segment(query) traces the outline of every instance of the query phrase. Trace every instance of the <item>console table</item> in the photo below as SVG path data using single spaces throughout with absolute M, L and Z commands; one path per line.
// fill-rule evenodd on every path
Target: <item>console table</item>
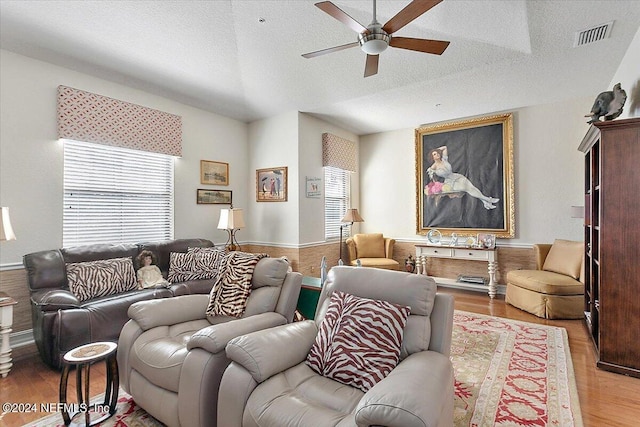
M 472 248 L 468 248 L 457 246 L 431 245 L 415 245 L 416 253 L 416 273 L 427 275 L 426 266 L 428 257 L 484 261 L 488 263 L 489 282 L 488 287 L 488 293 L 491 299 L 497 295 L 497 284 L 495 278 L 495 274 L 497 267 L 497 249 Z M 461 283 L 451 279 L 439 278 L 433 277 L 438 284 L 461 286 Z M 485 289 L 485 285 L 465 284 L 464 287 L 476 289 Z
M 11 349 L 9 341 L 9 334 L 11 331 L 13 320 L 13 306 L 18 302 L 3 292 L 0 292 L 0 374 L 3 378 L 7 376 L 12 366 Z

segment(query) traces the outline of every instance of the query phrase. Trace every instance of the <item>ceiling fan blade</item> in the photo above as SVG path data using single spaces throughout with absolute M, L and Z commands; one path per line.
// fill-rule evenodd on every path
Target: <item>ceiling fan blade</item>
M 451 42 L 446 41 L 423 39 L 400 37 L 392 37 L 390 41 L 389 45 L 393 47 L 398 48 L 416 51 L 438 55 L 441 55 L 446 49 Z
M 364 77 L 368 77 L 377 74 L 378 71 L 379 55 L 372 55 L 368 54 L 367 56 L 365 68 Z
M 337 46 L 330 48 L 325 49 L 304 54 L 302 56 L 306 58 L 312 58 L 330 53 L 335 52 L 349 48 L 359 46 L 359 42 L 354 42 L 348 44 Z
M 391 34 L 397 31 L 421 15 L 441 2 L 443 0 L 414 0 L 387 22 L 382 29 L 388 33 Z
M 314 5 L 337 20 L 341 22 L 353 30 L 359 33 L 368 32 L 367 28 L 365 27 L 354 19 L 331 2 L 329 1 L 322 1 Z

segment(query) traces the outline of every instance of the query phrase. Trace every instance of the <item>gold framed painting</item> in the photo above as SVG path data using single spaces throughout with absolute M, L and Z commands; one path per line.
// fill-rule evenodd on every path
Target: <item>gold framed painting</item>
M 200 160 L 200 178 L 201 184 L 210 185 L 229 185 L 229 163 L 205 160 Z
M 275 168 L 257 169 L 256 172 L 256 202 L 283 202 L 287 201 L 287 179 L 288 167 L 273 167 Z
M 509 113 L 421 127 L 415 130 L 416 184 L 416 233 L 424 235 L 435 228 L 446 234 L 454 233 L 458 236 L 475 236 L 479 233 L 489 233 L 501 238 L 513 238 L 515 234 L 515 207 L 513 153 L 513 115 Z

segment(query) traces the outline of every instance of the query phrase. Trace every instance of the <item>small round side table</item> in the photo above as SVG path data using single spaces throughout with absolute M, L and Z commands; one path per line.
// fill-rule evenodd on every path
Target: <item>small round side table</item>
M 67 427 L 77 415 L 84 413 L 86 427 L 97 425 L 112 416 L 116 411 L 119 386 L 119 380 L 116 356 L 117 344 L 112 342 L 96 342 L 77 347 L 67 352 L 63 357 L 63 368 L 60 385 L 60 395 L 61 411 L 64 422 Z M 105 359 L 106 367 L 106 389 L 103 403 L 90 404 L 89 386 L 90 382 L 90 365 Z M 67 404 L 67 387 L 69 372 L 72 366 L 76 366 L 77 405 Z M 108 408 L 108 412 L 96 419 L 91 420 L 91 411 L 101 413 Z M 83 371 L 85 371 L 84 382 L 83 381 Z M 76 411 L 69 411 L 75 407 Z

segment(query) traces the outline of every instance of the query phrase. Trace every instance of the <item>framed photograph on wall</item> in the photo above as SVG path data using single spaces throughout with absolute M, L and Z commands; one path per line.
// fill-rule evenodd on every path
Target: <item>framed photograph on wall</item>
M 479 233 L 489 233 L 501 238 L 513 238 L 515 233 L 514 171 L 513 166 L 513 116 L 509 113 L 449 123 L 420 127 L 415 130 L 416 180 L 416 233 L 424 235 L 436 228 L 444 233 L 455 233 L 459 236 L 475 236 Z
M 197 204 L 232 204 L 232 191 L 228 190 L 197 189 Z
M 312 177 L 306 176 L 306 198 L 322 198 L 322 178 L 318 177 Z
M 273 167 L 275 168 L 257 169 L 256 172 L 256 202 L 283 202 L 287 201 L 287 167 Z
M 210 185 L 229 185 L 229 163 L 205 160 L 200 160 L 200 178 L 201 184 Z

